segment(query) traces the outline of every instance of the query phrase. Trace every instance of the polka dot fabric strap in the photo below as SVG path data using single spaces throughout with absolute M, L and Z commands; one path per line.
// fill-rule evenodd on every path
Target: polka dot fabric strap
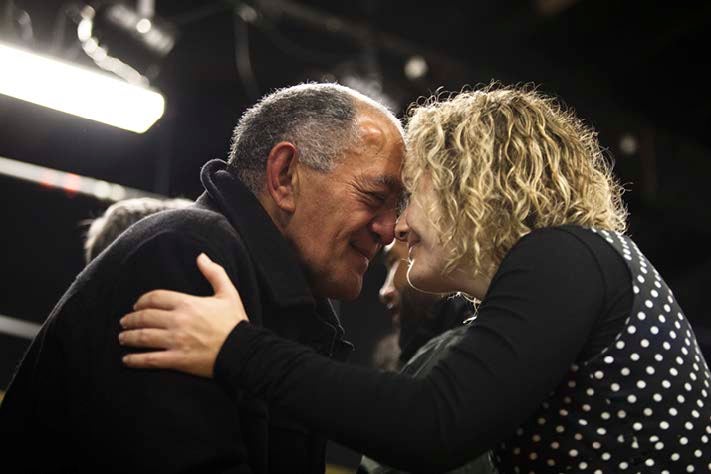
M 589 229 L 610 244 L 625 259 L 633 279 L 634 303 L 624 328 L 612 344 L 593 359 L 574 364 L 560 385 L 540 406 L 536 413 L 494 452 L 494 460 L 500 473 L 534 473 L 589 472 L 598 474 L 616 472 L 664 473 L 711 472 L 711 401 L 709 397 L 711 375 L 689 324 L 669 288 L 632 240 L 623 235 L 603 230 Z

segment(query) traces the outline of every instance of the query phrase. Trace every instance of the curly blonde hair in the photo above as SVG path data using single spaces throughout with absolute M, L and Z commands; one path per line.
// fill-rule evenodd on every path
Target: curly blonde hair
M 520 238 L 535 229 L 566 224 L 573 224 L 621 232 L 625 232 L 627 213 L 621 198 L 623 189 L 615 180 L 598 143 L 596 133 L 552 98 L 544 96 L 530 87 L 506 87 L 493 84 L 479 90 L 462 92 L 441 100 L 441 94 L 411 107 L 407 129 L 408 156 L 403 167 L 403 179 L 408 192 L 414 191 L 423 176 L 429 176 L 436 199 L 428 213 L 444 247 L 451 250 L 444 267 L 445 273 L 462 266 L 480 275 L 491 277 L 505 255 Z

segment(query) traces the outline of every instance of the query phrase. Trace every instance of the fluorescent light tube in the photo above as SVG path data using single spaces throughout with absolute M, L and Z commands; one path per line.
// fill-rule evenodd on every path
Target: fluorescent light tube
M 0 43 L 0 93 L 22 100 L 81 117 L 102 122 L 107 124 L 138 133 L 143 133 L 164 114 L 165 100 L 161 94 L 143 87 L 127 83 L 112 76 Z

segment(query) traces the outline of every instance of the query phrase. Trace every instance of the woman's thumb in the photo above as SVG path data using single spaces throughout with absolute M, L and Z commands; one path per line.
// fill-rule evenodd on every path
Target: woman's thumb
M 197 259 L 198 268 L 208 281 L 212 287 L 215 295 L 226 294 L 235 294 L 237 291 L 222 266 L 212 261 L 205 253 L 201 253 Z

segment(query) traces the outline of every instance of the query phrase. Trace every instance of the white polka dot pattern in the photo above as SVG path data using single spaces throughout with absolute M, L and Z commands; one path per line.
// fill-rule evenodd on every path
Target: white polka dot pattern
M 578 362 L 571 367 L 566 377 L 532 417 L 494 451 L 492 459 L 500 472 L 531 473 L 586 472 L 637 472 L 650 473 L 711 472 L 711 401 L 708 396 L 711 389 L 711 372 L 700 351 L 692 330 L 666 283 L 629 238 L 618 233 L 591 229 L 615 248 L 624 258 L 633 278 L 634 303 L 624 328 L 609 347 L 591 360 Z

